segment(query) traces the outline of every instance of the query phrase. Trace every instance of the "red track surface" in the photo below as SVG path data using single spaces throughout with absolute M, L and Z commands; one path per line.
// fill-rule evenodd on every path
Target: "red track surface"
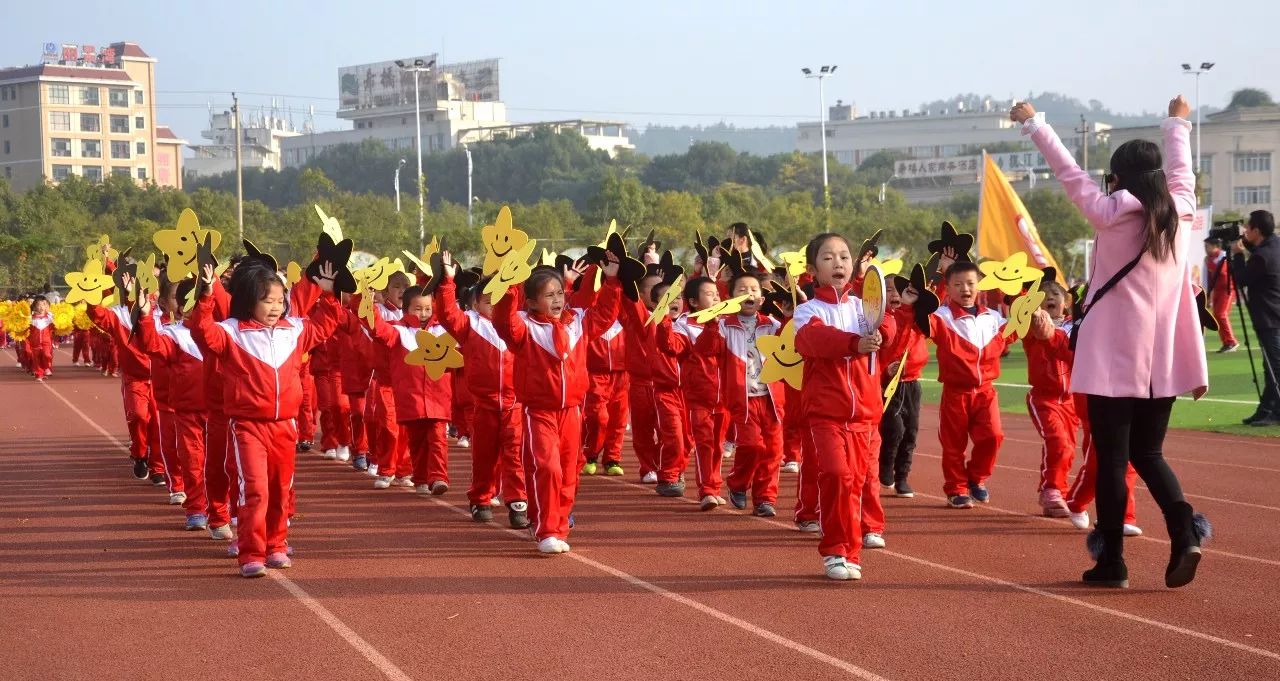
M 1280 678 L 1280 501 L 1280 443 L 1189 433 L 1171 434 L 1166 449 L 1198 509 L 1210 515 L 1218 530 L 1194 585 L 1174 592 L 1162 587 L 1166 530 L 1145 493 L 1139 497 L 1139 520 L 1148 536 L 1126 543 L 1132 590 L 1085 589 L 1076 580 L 1088 563 L 1081 531 L 1034 515 L 1039 445 L 1026 418 L 1007 418 L 1008 440 L 992 483 L 993 504 L 967 512 L 943 509 L 934 411 L 927 410 L 911 500 L 887 499 L 889 549 L 865 553 L 863 581 L 841 584 L 823 579 L 813 538 L 790 529 L 789 510 L 773 522 L 658 497 L 629 477 L 583 480 L 569 555 L 542 557 L 523 533 L 473 523 L 466 512 L 467 450 L 452 451 L 452 491 L 430 500 L 403 490 L 374 491 L 369 477 L 313 455 L 301 455 L 297 477 L 299 513 L 291 535 L 296 567 L 261 580 L 240 579 L 221 542 L 181 530 L 182 516 L 161 491 L 131 478 L 120 443 L 126 439 L 116 380 L 69 366 L 69 355 L 59 351 L 55 376 L 43 387 L 9 367 L 0 376 L 6 408 L 0 415 L 0 613 L 0 677 L 7 679 L 155 679 L 237 677 L 370 679 L 699 678 L 1064 678 Z M 790 509 L 795 477 L 784 473 L 782 509 Z

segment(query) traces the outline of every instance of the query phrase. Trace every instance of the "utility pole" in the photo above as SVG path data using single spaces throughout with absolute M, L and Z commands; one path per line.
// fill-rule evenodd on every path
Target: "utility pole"
M 1081 148 L 1082 168 L 1087 174 L 1089 170 L 1088 151 L 1089 144 L 1090 130 L 1087 122 L 1085 116 L 1081 113 L 1080 122 L 1080 127 L 1074 131 L 1081 135 Z
M 824 81 L 826 77 L 833 75 L 838 67 L 834 65 L 822 65 L 817 73 L 806 67 L 801 69 L 805 77 L 818 79 L 819 85 L 819 105 L 821 145 L 823 180 L 823 200 L 827 226 L 831 228 L 831 197 L 828 178 L 828 166 L 826 140 L 826 125 L 827 114 L 825 103 Z
M 235 155 L 236 177 L 237 207 L 237 219 L 239 239 L 243 244 L 244 236 L 243 197 L 241 136 L 240 113 L 238 106 L 238 98 L 235 92 L 232 92 L 233 104 L 232 110 L 233 116 L 233 126 L 235 133 Z

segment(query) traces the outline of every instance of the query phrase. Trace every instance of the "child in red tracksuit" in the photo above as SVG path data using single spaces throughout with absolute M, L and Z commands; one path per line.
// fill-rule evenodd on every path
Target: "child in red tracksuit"
M 151 445 L 153 453 L 158 451 L 164 465 L 164 473 L 171 506 L 184 504 L 187 498 L 181 460 L 178 451 L 176 418 L 171 394 L 172 380 L 170 368 L 167 363 L 151 361 L 152 375 L 151 381 L 158 437 Z M 142 342 L 141 326 L 150 325 L 156 332 L 164 324 L 162 308 L 158 304 L 152 310 L 152 300 L 138 301 L 137 305 L 145 307 L 150 311 L 143 315 L 130 338 L 130 344 L 141 351 L 152 355 Z M 168 282 L 162 279 L 162 286 L 169 286 Z
M 330 264 L 323 264 L 315 283 L 325 294 L 314 305 L 310 318 L 284 317 L 285 299 L 284 286 L 276 272 L 256 259 L 246 259 L 238 265 L 229 285 L 231 295 L 230 318 L 217 324 L 212 320 L 213 304 L 208 287 L 193 311 L 193 335 L 220 358 L 224 379 L 224 408 L 230 420 L 231 438 L 239 472 L 240 505 L 238 516 L 238 559 L 242 577 L 263 577 L 268 567 L 282 569 L 292 566 L 287 554 L 288 518 L 296 452 L 297 431 L 295 421 L 302 398 L 300 357 L 331 334 L 337 323 L 338 308 L 332 294 L 335 271 Z M 211 287 L 214 276 L 211 265 L 203 270 L 204 286 Z
M 342 339 L 335 335 L 312 350 L 309 364 L 315 384 L 316 403 L 319 411 L 319 420 L 321 431 L 321 448 L 324 458 L 346 462 L 351 460 L 351 441 L 350 402 L 341 388 L 342 375 L 340 367 Z
M 37 381 L 44 381 L 47 375 L 51 374 L 54 326 L 48 300 L 42 296 L 36 296 L 33 301 L 29 333 L 26 342 L 27 351 L 30 358 L 30 368 Z
M 373 433 L 373 422 L 368 412 L 373 402 L 369 397 L 372 386 L 372 366 L 370 358 L 371 349 L 362 329 L 356 324 L 340 323 L 334 339 L 340 346 L 338 368 L 340 376 L 339 386 L 349 404 L 349 428 L 351 436 L 351 447 L 354 452 L 352 463 L 354 469 L 377 476 L 377 460 L 371 455 L 377 438 Z
M 224 407 L 224 385 L 220 360 L 197 334 L 191 336 L 203 358 L 203 374 L 204 400 L 207 408 L 204 475 L 207 504 L 207 525 L 211 538 L 217 540 L 232 540 L 231 519 L 238 516 L 239 496 L 238 488 L 233 494 L 232 481 L 238 481 L 239 477 L 230 437 L 230 422 Z M 214 322 L 225 321 L 230 315 L 230 297 L 219 279 L 214 279 L 211 292 L 212 318 Z M 188 315 L 183 324 L 190 331 L 194 331 L 194 318 Z M 228 553 L 234 558 L 239 548 L 233 540 L 228 546 Z
M 915 494 L 908 481 L 918 436 L 922 389 L 919 381 L 929 358 L 926 337 L 913 324 L 898 325 L 892 345 L 883 349 L 878 355 L 886 365 L 880 376 L 881 387 L 885 388 L 899 370 L 899 362 L 905 362 L 897 388 L 886 406 L 880 429 L 881 440 L 878 477 L 882 494 L 891 494 L 900 498 L 912 498 Z M 887 300 L 890 313 L 901 305 L 897 284 L 886 286 Z M 897 278 L 905 288 L 906 278 Z
M 626 301 L 621 304 L 620 314 L 628 328 L 636 330 L 627 336 L 633 342 L 639 341 L 649 347 L 650 373 L 654 391 L 654 409 L 659 440 L 656 494 L 667 497 L 682 497 L 685 489 L 684 472 L 689 460 L 688 431 L 686 420 L 686 405 L 681 387 L 682 378 L 679 356 L 668 335 L 666 344 L 657 341 L 657 326 L 648 324 L 648 317 L 670 286 L 659 281 L 650 288 L 649 297 L 639 302 Z M 677 297 L 663 313 L 662 324 L 667 325 L 683 311 L 683 300 Z
M 686 314 L 664 319 L 657 328 L 657 345 L 662 352 L 675 356 L 679 363 L 680 385 L 689 431 L 701 510 L 710 511 L 726 503 L 719 493 L 724 483 L 721 472 L 723 454 L 721 436 L 727 415 L 722 405 L 723 400 L 720 365 L 718 357 L 696 353 L 694 348 L 705 327 Z M 697 276 L 686 283 L 682 297 L 691 314 L 720 303 L 719 288 L 711 278 Z
M 629 323 L 633 316 L 619 315 L 626 339 L 624 343 L 628 378 L 628 398 L 630 414 L 632 447 L 636 455 L 642 483 L 650 484 L 658 482 L 658 459 L 660 455 L 660 434 L 658 428 L 652 373 L 652 361 L 649 356 L 653 346 L 642 341 L 636 342 L 635 338 L 645 336 L 645 332 L 641 325 Z M 638 297 L 640 301 L 648 300 L 652 287 L 662 279 L 658 276 L 646 276 L 639 283 Z
M 381 350 L 364 323 L 352 316 L 347 317 L 354 321 L 354 328 L 366 338 L 370 361 L 373 371 L 373 381 L 369 396 L 372 409 L 371 418 L 373 438 L 370 444 L 378 467 L 378 474 L 374 484 L 374 489 L 385 489 L 392 486 L 414 488 L 412 477 L 412 460 L 409 454 L 407 434 L 399 422 L 389 366 L 389 355 Z M 381 302 L 374 302 L 380 316 L 388 322 L 398 322 L 403 318 L 402 297 L 409 284 L 408 275 L 397 273 L 390 277 L 387 288 L 381 292 Z M 358 304 L 358 298 L 353 298 L 353 305 Z
M 513 286 L 494 308 L 494 326 L 515 357 L 514 371 L 516 399 L 523 405 L 524 430 L 522 452 L 534 536 L 543 554 L 565 553 L 571 549 L 566 540 L 578 484 L 582 418 L 581 405 L 587 390 L 586 351 L 587 339 L 603 334 L 616 320 L 621 289 L 616 279 L 618 263 L 604 265 L 605 282 L 595 305 L 585 311 L 567 306 L 562 275 L 550 269 L 538 269 L 520 286 Z
M 986 483 L 994 469 L 997 455 L 1004 438 L 1000 420 L 998 399 L 994 384 L 1000 373 L 1000 359 L 1010 342 L 1002 336 L 1005 320 L 1001 315 L 979 303 L 977 287 L 980 271 L 976 264 L 966 261 L 957 262 L 949 255 L 943 257 L 946 300 L 929 318 L 929 335 L 936 345 L 940 382 L 943 386 L 940 407 L 939 439 L 941 444 L 944 490 L 951 508 L 969 509 L 975 502 L 988 503 L 990 498 Z M 912 287 L 902 293 L 903 304 L 895 312 L 899 326 L 914 324 L 914 304 L 918 296 Z M 972 457 L 966 462 L 965 455 L 969 439 L 973 441 Z
M 202 530 L 208 527 L 205 469 L 206 461 L 206 427 L 207 417 L 204 381 L 204 355 L 196 343 L 190 330 L 183 325 L 182 302 L 195 284 L 195 280 L 189 279 L 177 284 L 161 279 L 160 301 L 171 322 L 163 325 L 139 323 L 135 341 L 151 356 L 153 372 L 168 375 L 169 403 L 173 410 L 171 418 L 177 465 L 168 467 L 171 476 L 182 475 L 182 506 L 186 514 L 186 530 Z M 150 301 L 145 299 L 141 303 L 143 315 L 149 315 Z
M 853 295 L 853 280 L 858 271 L 845 238 L 828 232 L 813 238 L 805 251 L 809 269 L 816 279 L 813 299 L 797 307 L 792 321 L 796 326 L 796 351 L 805 358 L 803 404 L 809 428 L 810 451 L 818 461 L 819 519 L 822 531 L 819 547 L 827 577 L 838 580 L 860 580 L 862 506 L 871 462 L 878 457 L 876 437 L 883 408 L 882 398 L 871 355 L 880 349 L 883 337 L 893 336 L 893 318 L 884 319 L 881 329 L 870 329 L 861 301 Z
M 90 366 L 90 333 L 88 329 L 76 328 L 72 332 L 73 348 L 73 366 Z M 2 342 L 4 337 L 2 329 L 0 329 L 0 342 Z
M 444 372 L 438 380 L 428 376 L 426 367 L 408 364 L 405 360 L 410 353 L 418 349 L 417 333 L 422 330 L 437 338 L 447 332 L 434 318 L 431 296 L 424 294 L 421 287 L 411 286 L 402 293 L 403 314 L 399 323 L 391 325 L 382 318 L 376 305 L 374 337 L 386 359 L 387 375 L 394 399 L 395 414 L 409 450 L 412 463 L 412 480 L 418 494 L 441 495 L 448 491 L 448 442 L 447 429 L 452 409 L 452 371 Z
M 488 295 L 482 292 L 488 280 L 483 280 L 477 286 L 472 310 L 464 312 L 458 305 L 455 282 L 456 266 L 450 261 L 445 266 L 446 272 L 435 292 L 435 307 L 440 322 L 459 343 L 469 376 L 466 387 L 473 399 L 472 480 L 468 495 L 472 516 L 477 522 L 487 522 L 493 518 L 490 503 L 497 492 L 508 509 L 510 527 L 521 529 L 529 527 L 527 496 L 520 451 L 523 429 L 521 406 L 516 400 L 514 381 L 514 355 L 498 334 L 493 322 L 493 306 Z
M 759 313 L 763 300 L 758 274 L 740 273 L 732 278 L 729 289 L 732 297 L 749 296 L 741 305 L 741 313 L 706 324 L 695 345 L 694 352 L 712 355 L 718 358 L 725 392 L 725 404 L 731 423 L 731 435 L 736 445 L 734 466 L 726 479 L 732 505 L 738 509 L 746 509 L 748 489 L 751 493 L 755 516 L 775 517 L 779 473 L 782 451 L 782 422 L 784 415 L 784 393 L 780 381 L 765 385 L 759 381 L 763 358 L 756 344 L 756 337 L 777 334 L 781 329 L 779 323 Z
M 615 321 L 603 334 L 590 340 L 587 348 L 588 389 L 584 403 L 583 448 L 580 460 L 582 474 L 594 475 L 602 468 L 605 475 L 620 476 L 626 474 L 621 464 L 623 444 L 630 415 L 630 379 L 627 369 L 627 342 L 621 321 Z M 573 293 L 571 305 L 575 308 L 585 310 L 594 304 L 596 296 L 593 286 L 596 271 L 593 266 L 585 272 L 579 284 L 579 289 Z

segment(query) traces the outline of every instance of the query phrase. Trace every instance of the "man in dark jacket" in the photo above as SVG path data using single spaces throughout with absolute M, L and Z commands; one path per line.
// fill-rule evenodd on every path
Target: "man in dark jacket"
M 1280 237 L 1276 237 L 1274 216 L 1269 211 L 1259 210 L 1251 213 L 1243 231 L 1243 238 L 1232 245 L 1233 261 L 1232 271 L 1239 290 L 1243 291 L 1262 354 L 1265 384 L 1259 407 L 1251 417 L 1244 419 L 1244 423 L 1259 427 L 1280 425 L 1280 385 L 1276 377 L 1276 370 L 1280 368 Z M 1250 255 L 1245 259 L 1246 249 Z

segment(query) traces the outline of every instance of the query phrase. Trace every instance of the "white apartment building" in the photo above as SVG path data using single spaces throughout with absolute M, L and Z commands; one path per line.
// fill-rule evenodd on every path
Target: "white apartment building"
M 271 111 L 259 112 L 241 120 L 241 159 L 244 168 L 272 169 L 279 170 L 283 168 L 282 153 L 282 140 L 301 135 L 307 131 L 295 129 L 291 121 L 278 115 L 273 104 Z M 193 155 L 185 159 L 184 169 L 187 177 L 204 177 L 217 175 L 235 170 L 235 143 L 236 137 L 232 112 L 226 111 L 211 115 L 209 128 L 200 134 L 204 139 L 211 140 L 210 144 L 190 145 Z

